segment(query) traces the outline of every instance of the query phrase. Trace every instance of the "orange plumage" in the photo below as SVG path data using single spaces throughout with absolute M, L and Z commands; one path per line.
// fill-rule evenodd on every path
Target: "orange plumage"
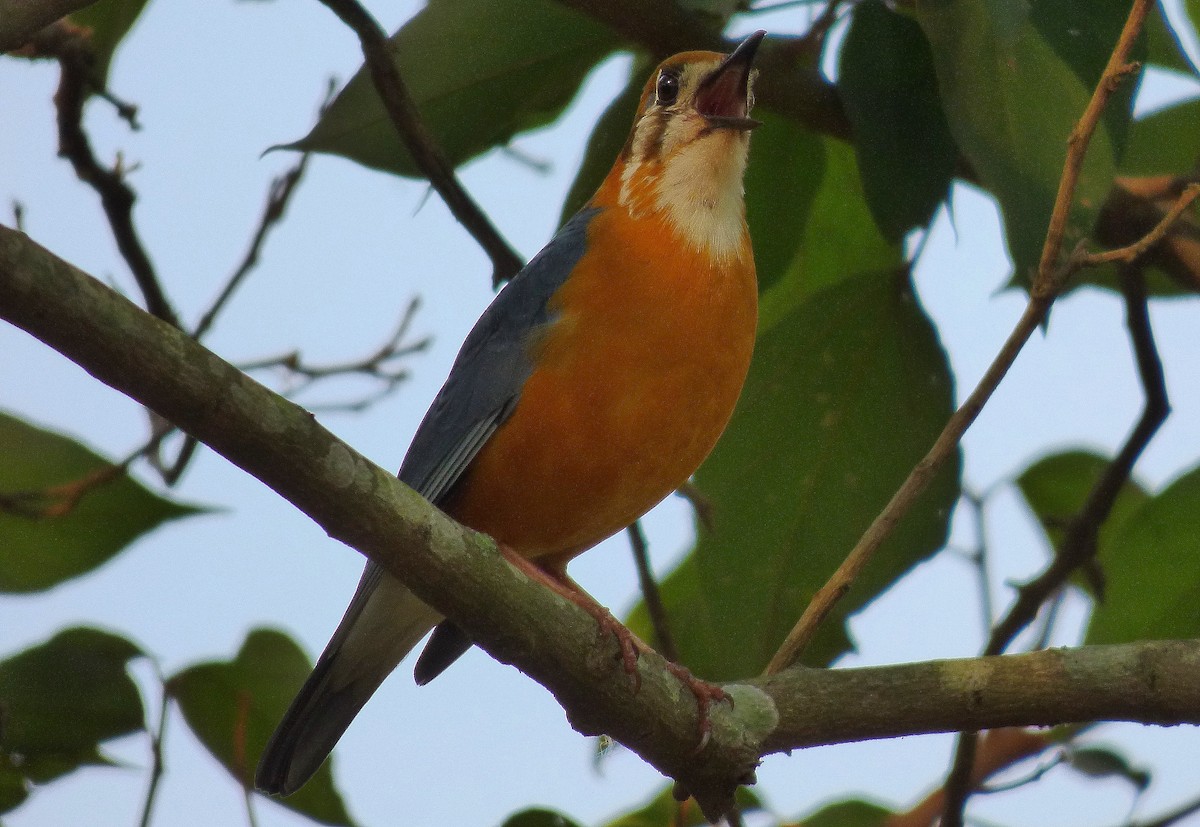
M 712 449 L 732 412 L 748 370 L 756 329 L 757 286 L 741 191 L 749 143 L 752 59 L 763 34 L 759 31 L 730 55 L 689 51 L 663 62 L 647 83 L 631 136 L 596 195 L 496 298 L 468 336 L 449 376 L 418 430 L 399 473 L 401 479 L 463 524 L 493 536 L 513 561 L 592 613 L 620 642 L 626 669 L 634 670 L 640 643 L 565 575 L 569 559 L 633 522 L 688 479 Z M 379 684 L 432 627 L 437 628 L 416 667 L 418 682 L 428 682 L 472 644 L 464 632 L 371 563 L 343 620 L 264 752 L 255 782 L 261 790 L 287 795 L 308 779 Z M 726 696 L 720 689 L 676 671 L 697 699 L 702 728 L 708 703 Z

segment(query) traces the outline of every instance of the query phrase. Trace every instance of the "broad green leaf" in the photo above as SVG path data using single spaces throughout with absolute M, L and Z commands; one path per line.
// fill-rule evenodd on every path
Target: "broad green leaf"
M 311 662 L 291 638 L 273 629 L 253 629 L 233 660 L 193 665 L 169 679 L 167 689 L 200 742 L 242 786 L 253 787 L 254 770 L 268 740 L 313 667 Z M 326 761 L 308 783 L 289 796 L 275 801 L 324 825 L 355 825 L 335 787 L 331 761 Z
M 781 211 L 792 220 L 804 222 L 802 227 L 793 228 L 789 223 L 771 224 L 769 203 L 762 211 L 763 219 L 754 237 L 757 258 L 763 238 L 777 232 L 783 239 L 766 242 L 798 246 L 782 275 L 772 283 L 762 283 L 759 325 L 760 337 L 815 294 L 864 272 L 888 270 L 901 266 L 904 260 L 900 248 L 883 237 L 868 208 L 854 151 L 847 143 L 826 138 L 814 143 L 809 135 L 797 130 L 791 134 L 798 143 L 793 166 L 788 169 L 801 206 L 792 206 Z M 759 196 L 748 193 L 748 212 Z M 809 194 L 815 185 L 815 194 Z
M 1028 284 L 1039 258 L 1065 159 L 1068 137 L 1087 105 L 1093 88 L 1079 76 L 1088 72 L 1093 55 L 1112 48 L 1113 42 L 1089 41 L 1072 50 L 1065 46 L 1076 26 L 1093 27 L 1093 13 L 1079 11 L 1090 4 L 1053 2 L 1030 5 L 1026 0 L 978 0 L 969 3 L 946 0 L 917 0 L 917 18 L 932 48 L 939 92 L 952 135 L 983 183 L 1000 202 L 1017 284 Z M 1081 172 L 1063 243 L 1064 254 L 1091 231 L 1112 181 L 1116 153 L 1111 120 L 1109 126 L 1095 131 Z M 1114 0 L 1105 0 L 1105 11 Z
M 576 93 L 586 74 L 617 45 L 614 34 L 589 18 L 550 0 L 432 0 L 390 39 L 394 56 L 430 133 L 452 163 L 459 164 L 509 140 L 518 132 L 541 126 L 556 118 Z M 401 142 L 383 108 L 365 66 L 357 72 L 306 137 L 287 147 L 342 155 L 364 165 L 410 177 L 422 176 Z
M 855 134 L 854 145 L 868 204 L 884 236 L 896 243 L 911 229 L 926 225 L 941 202 L 946 198 L 954 173 L 958 152 L 941 108 L 929 45 L 914 20 L 888 10 L 881 0 L 868 0 L 855 7 L 841 53 L 838 86 Z
M 3 712 L 3 724 L 0 728 L 0 813 L 20 803 L 32 784 L 45 783 L 83 766 L 110 763 L 100 752 L 101 742 L 144 729 L 144 712 L 138 689 L 126 672 L 127 662 L 143 653 L 125 638 L 90 628 L 71 628 L 58 633 L 48 641 L 0 661 L 0 708 Z
M 860 800 L 846 800 L 826 806 L 798 822 L 805 827 L 882 827 L 887 824 L 892 812 L 876 804 Z
M 579 827 L 578 823 L 566 816 L 556 811 L 543 808 L 530 808 L 514 814 L 504 821 L 502 827 Z
M 1133 123 L 1127 149 L 1120 166 L 1121 174 L 1133 176 L 1180 175 L 1188 173 L 1200 163 L 1200 100 L 1191 100 L 1176 106 L 1155 112 Z
M 106 85 L 111 61 L 117 47 L 132 27 L 146 5 L 148 0 L 99 0 L 93 4 L 71 14 L 69 19 L 77 25 L 91 29 L 91 44 L 95 53 L 94 76 L 101 89 Z
M 257 629 L 250 632 L 234 660 L 194 665 L 173 676 L 167 683 L 167 691 L 177 702 L 189 727 L 207 749 L 233 776 L 238 783 L 250 789 L 255 768 L 270 736 L 312 668 L 312 664 L 294 641 L 283 633 L 268 629 Z M 277 800 L 279 804 L 327 825 L 354 825 L 353 821 L 333 783 L 331 760 L 325 762 L 309 782 L 292 795 Z
M 560 226 L 576 213 L 597 190 L 619 155 L 630 133 L 646 79 L 652 70 L 653 63 L 643 58 L 633 61 L 627 84 L 620 94 L 612 101 L 598 120 L 589 137 L 583 160 L 564 202 L 560 218 Z
M 1150 639 L 1200 638 L 1200 568 L 1196 565 L 1200 528 L 1200 467 L 1182 476 L 1160 493 L 1150 498 L 1125 518 L 1120 526 L 1102 546 L 1099 561 L 1106 577 L 1105 598 L 1095 606 L 1086 635 L 1086 644 L 1119 643 Z
M 1064 750 L 1064 763 L 1084 775 L 1097 779 L 1120 778 L 1134 786 L 1138 792 L 1144 791 L 1149 785 L 1152 779 L 1149 771 L 1134 766 L 1119 752 L 1114 749 L 1093 746 L 1078 748 L 1074 747 Z
M 712 681 L 744 678 L 760 672 L 807 604 L 932 443 L 952 409 L 951 380 L 946 359 L 930 323 L 913 297 L 906 268 L 861 273 L 814 295 L 760 336 L 747 384 L 730 426 L 694 481 L 713 504 L 715 529 L 701 534 L 694 550 L 662 583 L 663 599 L 684 664 Z M 951 510 L 958 495 L 957 459 L 932 485 L 826 621 L 804 656 L 807 663 L 825 665 L 850 648 L 843 622 L 943 544 Z M 644 607 L 635 608 L 629 626 L 640 635 L 650 634 Z
M 709 823 L 693 800 L 682 802 L 675 801 L 671 785 L 667 785 L 651 798 L 644 806 L 616 818 L 608 823 L 605 827 L 698 827 Z M 757 794 L 745 787 L 739 787 L 736 793 L 736 802 L 742 814 L 762 809 L 763 805 Z
M 1130 7 L 1129 0 L 1090 0 L 1086 4 L 1074 0 L 1040 0 L 1031 7 L 1030 21 L 1047 43 L 1075 74 L 1090 95 L 1099 82 L 1110 58 L 1111 53 L 1128 18 Z M 1127 78 L 1114 89 L 1103 114 L 1103 123 L 1112 142 L 1115 158 L 1121 156 L 1128 131 L 1134 95 L 1140 83 L 1140 74 Z M 1142 37 L 1132 48 L 1130 60 L 1144 63 L 1147 55 L 1146 37 Z
M 806 242 L 806 229 L 812 217 L 815 202 L 824 185 L 827 171 L 825 143 L 816 134 L 766 110 L 756 110 L 753 115 L 764 123 L 752 135 L 749 162 L 744 181 L 747 219 L 752 239 L 760 291 L 766 291 L 783 279 L 795 264 Z
M 109 560 L 140 536 L 165 521 L 198 513 L 199 509 L 160 498 L 124 473 L 114 473 L 114 464 L 67 437 L 34 427 L 20 419 L 0 413 L 0 493 L 10 500 L 10 507 L 0 509 L 0 592 L 30 592 L 43 590 L 88 572 Z M 82 495 L 73 500 L 72 494 L 82 490 Z
M 1068 451 L 1044 457 L 1025 470 L 1016 481 L 1018 488 L 1054 548 L 1059 546 L 1068 523 L 1079 512 L 1093 487 L 1111 460 L 1099 455 L 1082 451 Z M 1099 535 L 1100 549 L 1110 548 L 1112 536 L 1132 513 L 1142 506 L 1149 496 L 1137 482 L 1131 480 L 1125 483 L 1118 495 L 1110 515 Z
M 1200 68 L 1195 65 L 1180 42 L 1180 35 L 1164 17 L 1160 3 L 1154 3 L 1143 26 L 1148 47 L 1147 60 L 1152 63 L 1177 72 L 1195 75 L 1200 74 Z M 1186 13 L 1190 19 L 1183 24 L 1190 28 L 1193 38 L 1196 32 L 1195 22 L 1200 19 L 1200 0 L 1187 0 L 1183 5 Z

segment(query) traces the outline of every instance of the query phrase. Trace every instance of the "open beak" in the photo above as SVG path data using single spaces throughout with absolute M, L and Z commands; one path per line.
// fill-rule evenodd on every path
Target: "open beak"
M 744 40 L 701 84 L 696 96 L 696 110 L 707 119 L 711 127 L 745 131 L 756 128 L 761 122 L 748 117 L 751 102 L 750 87 L 753 71 L 753 62 L 758 46 L 766 34 L 764 30 L 759 30 Z

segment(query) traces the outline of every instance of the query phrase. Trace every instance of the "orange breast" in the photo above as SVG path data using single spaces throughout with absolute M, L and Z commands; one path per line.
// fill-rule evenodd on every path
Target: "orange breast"
M 558 556 L 567 559 L 630 524 L 685 481 L 709 453 L 732 413 L 750 362 L 757 318 L 757 294 L 753 262 L 748 241 L 739 262 L 716 269 L 705 257 L 671 243 L 671 230 L 654 220 L 632 221 L 620 207 L 598 213 L 589 227 L 589 252 L 550 303 L 558 316 L 537 345 L 538 366 L 526 383 L 514 412 L 483 448 L 445 508 L 451 516 L 530 557 Z

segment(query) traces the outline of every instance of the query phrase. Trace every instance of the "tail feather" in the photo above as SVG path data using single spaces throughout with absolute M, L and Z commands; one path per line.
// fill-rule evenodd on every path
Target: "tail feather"
M 313 671 L 272 736 L 259 763 L 255 781 L 256 788 L 271 794 L 288 795 L 300 787 L 315 773 L 364 704 L 403 658 L 442 617 L 433 609 L 419 600 L 400 582 L 369 563 L 352 602 Z

